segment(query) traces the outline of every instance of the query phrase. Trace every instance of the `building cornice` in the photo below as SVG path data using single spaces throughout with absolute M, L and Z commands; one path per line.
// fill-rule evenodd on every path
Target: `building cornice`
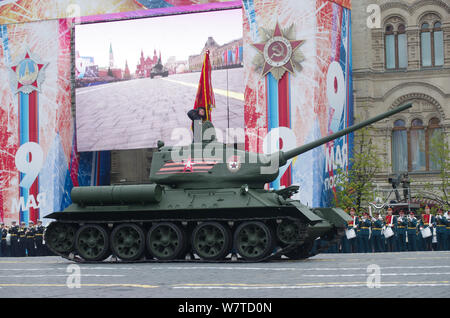
M 410 5 L 397 1 L 390 1 L 380 5 L 380 7 L 382 11 L 394 8 L 402 9 L 409 12 L 411 14 L 412 14 L 416 11 L 422 7 L 429 5 L 439 6 L 445 10 L 449 13 L 450 13 L 450 5 L 445 2 L 446 1 L 438 0 L 417 0 L 417 1 Z

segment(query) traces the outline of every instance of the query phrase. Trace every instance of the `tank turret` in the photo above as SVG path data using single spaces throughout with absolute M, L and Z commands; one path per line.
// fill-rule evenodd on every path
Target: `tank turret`
M 278 176 L 280 167 L 286 164 L 288 160 L 329 142 L 412 107 L 411 102 L 404 105 L 310 143 L 304 145 L 285 152 L 281 151 L 268 155 L 254 153 L 236 149 L 232 147 L 216 141 L 214 137 L 215 133 L 209 122 L 204 123 L 212 132 L 204 131 L 204 135 L 209 136 L 202 142 L 196 142 L 184 147 L 165 147 L 160 142 L 158 150 L 153 157 L 150 174 L 150 181 L 175 187 L 198 188 L 238 187 L 246 183 L 251 188 L 261 188 L 267 183 L 274 181 Z

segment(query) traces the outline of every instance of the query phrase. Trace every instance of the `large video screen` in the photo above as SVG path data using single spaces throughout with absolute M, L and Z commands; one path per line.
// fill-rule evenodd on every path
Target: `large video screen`
M 75 25 L 76 95 L 76 122 L 78 151 L 91 151 L 148 148 L 156 147 L 157 140 L 164 140 L 166 145 L 188 144 L 192 140 L 191 121 L 186 114 L 189 110 L 193 109 L 205 54 L 208 49 L 212 68 L 211 77 L 216 106 L 212 111 L 212 121 L 215 127 L 225 134 L 227 129 L 244 128 L 244 83 L 242 31 L 242 9 L 226 10 L 98 23 Z

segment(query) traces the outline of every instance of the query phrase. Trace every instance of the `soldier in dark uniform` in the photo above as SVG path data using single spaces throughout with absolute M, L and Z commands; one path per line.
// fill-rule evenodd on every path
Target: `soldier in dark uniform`
M 450 211 L 448 211 L 446 212 L 447 222 L 447 228 L 446 226 L 447 232 L 446 230 L 447 236 L 447 250 L 450 250 Z
M 11 226 L 8 231 L 10 235 L 11 249 L 11 256 L 14 257 L 18 257 L 19 255 L 18 240 L 18 236 L 19 228 L 16 224 L 16 221 L 12 221 L 11 224 Z
M 369 214 L 366 212 L 364 212 L 361 220 L 359 224 L 360 231 L 359 236 L 360 234 L 361 250 L 364 254 L 370 252 L 369 241 L 370 232 L 370 228 L 372 224 L 371 220 L 369 218 Z
M 43 236 L 45 228 L 44 227 L 42 224 L 42 221 L 38 220 L 37 221 L 37 225 L 35 233 L 36 254 L 36 256 L 44 256 Z
M 394 233 L 394 235 L 391 236 L 386 238 L 387 251 L 389 252 L 393 252 L 395 251 L 394 246 L 395 239 L 395 225 L 397 221 L 397 217 L 392 214 L 393 210 L 390 206 L 387 210 L 387 214 L 385 218 L 385 226 L 391 228 L 391 229 Z
M 431 229 L 431 233 L 432 233 L 434 224 L 435 223 L 435 219 L 433 215 L 431 215 L 431 211 L 429 206 L 427 205 L 425 208 L 425 214 L 423 214 L 420 223 L 420 230 L 427 228 Z M 430 236 L 425 238 L 423 238 L 423 242 L 424 250 L 427 251 L 431 251 L 432 249 L 432 239 L 433 235 Z
M 438 210 L 438 214 L 436 217 L 436 225 L 437 245 L 437 250 L 440 251 L 446 250 L 446 239 L 447 241 L 446 234 L 447 219 L 443 214 L 442 208 Z
M 407 219 L 407 225 L 408 245 L 408 250 L 411 251 L 417 251 L 417 247 L 416 242 L 417 244 L 417 229 L 418 221 L 416 217 L 414 216 L 414 212 L 410 212 L 410 213 Z
M 355 228 L 356 232 L 356 237 L 357 253 L 363 253 L 363 245 L 361 233 L 361 221 L 362 217 L 359 215 L 357 215 L 358 221 L 359 219 L 357 227 Z
M 7 247 L 6 240 L 7 232 L 5 228 L 4 223 L 0 223 L 0 257 L 5 257 L 6 255 L 6 245 Z M 3 233 L 5 230 L 4 241 L 3 238 Z
M 19 239 L 18 246 L 19 255 L 17 256 L 22 256 L 20 257 L 26 256 L 26 237 L 25 237 L 27 229 L 26 227 L 26 223 L 25 222 L 21 222 L 21 225 L 18 231 L 18 235 Z
M 349 243 L 346 235 L 344 235 L 341 239 L 341 252 L 344 253 L 349 253 Z M 343 210 L 348 214 L 348 210 L 347 208 Z
M 384 251 L 382 238 L 381 231 L 384 224 L 383 220 L 379 213 L 380 212 L 375 212 L 375 217 L 372 218 L 372 240 L 373 248 L 374 252 L 382 252 Z
M 202 139 L 202 128 L 201 124 L 207 119 L 206 109 L 203 107 L 198 107 L 198 108 L 190 110 L 187 114 L 188 117 L 192 120 L 192 124 L 191 127 L 193 131 L 193 142 L 200 142 Z
M 29 226 L 27 230 L 26 229 L 25 239 L 27 254 L 27 256 L 36 256 L 35 245 L 34 241 L 35 235 L 35 230 L 34 223 L 33 221 L 29 221 Z
M 357 228 L 359 223 L 359 219 L 357 215 L 356 216 L 356 212 L 355 208 L 352 207 L 350 210 L 350 217 L 353 219 L 347 223 L 347 230 L 349 230 L 354 229 L 355 233 L 357 232 Z M 349 251 L 351 253 L 355 253 L 358 251 L 357 246 L 357 237 L 355 237 L 351 239 L 348 239 Z
M 1 234 L 1 244 L 3 247 L 3 256 L 6 257 L 10 257 L 12 252 L 11 251 L 11 241 L 8 242 L 7 238 L 9 231 L 9 227 L 5 225 Z
M 400 210 L 399 215 L 397 219 L 397 228 L 398 246 L 398 250 L 401 252 L 406 251 L 406 237 L 407 223 L 407 219 L 404 214 L 404 210 Z

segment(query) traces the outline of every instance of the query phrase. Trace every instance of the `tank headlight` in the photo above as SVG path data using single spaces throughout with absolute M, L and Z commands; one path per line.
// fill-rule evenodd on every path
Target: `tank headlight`
M 245 194 L 248 193 L 249 190 L 249 186 L 246 184 L 245 184 L 241 186 L 240 190 L 241 194 Z

